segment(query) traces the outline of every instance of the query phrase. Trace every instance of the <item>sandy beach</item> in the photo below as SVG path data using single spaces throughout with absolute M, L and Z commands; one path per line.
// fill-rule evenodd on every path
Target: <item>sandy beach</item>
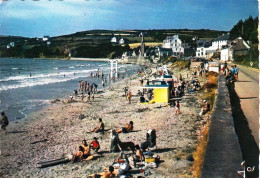
M 127 79 L 114 83 L 110 88 L 104 89 L 100 89 L 93 102 L 77 101 L 65 104 L 61 101 L 51 105 L 37 112 L 32 113 L 25 119 L 10 123 L 7 135 L 0 131 L 0 147 L 1 151 L 0 160 L 0 177 L 84 177 L 93 173 L 102 172 L 104 166 L 108 166 L 112 164 L 114 159 L 118 157 L 119 153 L 109 153 L 110 143 L 110 131 L 106 131 L 104 134 L 96 133 L 86 133 L 98 125 L 98 119 L 102 118 L 105 125 L 105 129 L 113 129 L 120 128 L 130 121 L 134 121 L 134 132 L 118 134 L 121 141 L 131 141 L 136 144 L 140 144 L 145 141 L 146 132 L 150 129 L 156 129 L 157 133 L 157 150 L 153 151 L 154 155 L 159 155 L 162 161 L 158 168 L 151 169 L 152 177 L 191 177 L 191 167 L 193 163 L 192 154 L 196 148 L 197 140 L 200 135 L 198 131 L 206 122 L 206 118 L 199 118 L 198 114 L 201 108 L 196 93 L 191 94 L 180 102 L 182 114 L 175 116 L 175 108 L 162 104 L 139 104 L 139 97 L 133 97 L 130 105 L 124 95 L 123 88 L 126 86 L 130 87 L 133 94 L 136 95 L 141 86 L 137 76 L 133 76 L 132 80 Z M 41 169 L 36 167 L 38 161 L 39 162 L 61 158 L 66 153 L 75 153 L 82 140 L 86 139 L 89 143 L 93 137 L 97 137 L 101 147 L 102 156 L 94 154 L 95 160 L 75 163 L 68 163 Z M 181 72 L 185 76 L 191 72 L 185 70 Z M 137 172 L 131 175 L 135 177 L 143 174 Z M 175 71 L 173 75 L 178 76 L 180 72 Z M 78 117 L 83 114 L 84 118 Z

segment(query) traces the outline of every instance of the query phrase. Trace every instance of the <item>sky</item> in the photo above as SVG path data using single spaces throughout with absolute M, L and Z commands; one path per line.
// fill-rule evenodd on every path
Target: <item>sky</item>
M 244 20 L 250 16 L 254 17 L 258 16 L 258 0 L 4 0 L 0 0 L 0 35 L 6 35 L 32 37 L 41 37 L 45 35 L 52 36 L 57 36 L 67 34 L 71 34 L 80 31 L 99 29 L 115 30 L 138 29 L 207 29 L 229 31 L 240 19 Z

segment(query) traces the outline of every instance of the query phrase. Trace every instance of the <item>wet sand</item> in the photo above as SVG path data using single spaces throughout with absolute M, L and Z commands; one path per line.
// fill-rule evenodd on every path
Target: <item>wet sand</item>
M 104 166 L 108 166 L 112 164 L 114 159 L 118 157 L 119 153 L 109 153 L 110 145 L 110 130 L 103 134 L 97 133 L 86 133 L 98 125 L 98 118 L 102 118 L 105 125 L 105 129 L 111 129 L 120 128 L 131 120 L 134 122 L 134 132 L 119 135 L 120 141 L 131 141 L 136 144 L 140 144 L 145 141 L 146 132 L 150 129 L 156 129 L 157 133 L 157 150 L 153 153 L 160 156 L 163 161 L 158 168 L 151 169 L 152 177 L 191 177 L 191 167 L 193 162 L 191 156 L 196 147 L 198 135 L 199 137 L 198 128 L 206 122 L 197 116 L 200 110 L 197 98 L 197 94 L 191 94 L 188 99 L 184 99 L 180 102 L 182 114 L 175 116 L 175 107 L 166 106 L 163 104 L 139 104 L 139 97 L 133 97 L 130 105 L 124 96 L 123 88 L 128 85 L 135 96 L 140 88 L 139 80 L 135 77 L 131 81 L 127 79 L 114 83 L 110 89 L 105 89 L 99 90 L 100 93 L 96 95 L 95 101 L 90 103 L 84 102 L 78 101 L 66 104 L 59 102 L 29 115 L 27 119 L 11 123 L 8 127 L 8 132 L 5 136 L 1 130 L 0 133 L 1 153 L 0 158 L 0 177 L 85 177 L 90 174 L 98 172 L 102 172 Z M 101 147 L 100 152 L 104 152 L 102 156 L 95 154 L 96 159 L 89 161 L 74 163 L 68 163 L 42 169 L 36 168 L 37 162 L 61 158 L 64 153 L 75 153 L 82 140 L 86 139 L 89 143 L 94 136 L 98 137 Z M 80 114 L 84 114 L 84 118 L 78 118 Z M 132 176 L 137 177 L 141 173 L 137 173 Z M 189 71 L 182 71 L 182 74 L 191 72 Z M 178 77 L 178 72 L 173 74 Z

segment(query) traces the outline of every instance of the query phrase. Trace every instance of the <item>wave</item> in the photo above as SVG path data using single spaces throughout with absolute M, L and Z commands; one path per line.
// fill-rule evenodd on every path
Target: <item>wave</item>
M 32 74 L 31 78 L 29 74 L 27 75 L 23 75 L 11 76 L 4 79 L 0 79 L 0 82 L 14 81 L 29 80 L 27 79 L 34 80 L 41 78 L 46 78 L 62 76 L 65 74 L 67 76 L 77 74 L 83 74 L 88 73 L 92 71 L 96 71 L 98 69 L 93 69 L 89 70 L 79 70 L 67 72 L 52 73 L 48 74 L 35 74 L 37 75 Z
M 54 68 L 52 69 L 58 70 L 57 66 L 56 68 Z
M 69 72 L 64 72 L 59 74 L 55 73 L 49 74 L 40 74 L 30 77 L 26 76 L 22 76 L 8 77 L 7 79 L 1 80 L 0 81 L 12 81 L 17 80 L 16 84 L 12 85 L 7 85 L 1 86 L 0 84 L 0 91 L 2 91 L 19 88 L 31 87 L 36 86 L 49 84 L 53 83 L 57 83 L 64 82 L 82 77 L 83 77 L 82 74 L 89 74 L 94 71 L 96 71 L 96 69 L 91 69 L 93 70 L 88 70 Z M 65 77 L 62 76 L 66 75 L 65 76 Z M 73 74 L 78 74 L 76 75 Z
M 19 68 L 12 68 L 12 70 L 17 70 Z

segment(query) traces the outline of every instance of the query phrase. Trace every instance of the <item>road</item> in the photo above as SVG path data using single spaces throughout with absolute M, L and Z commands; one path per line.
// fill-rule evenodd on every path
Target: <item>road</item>
M 259 148 L 259 72 L 255 69 L 253 69 L 238 65 L 239 70 L 238 81 L 235 85 L 235 90 L 240 100 L 240 102 L 241 108 L 247 120 L 248 124 L 248 125 L 255 140 Z

